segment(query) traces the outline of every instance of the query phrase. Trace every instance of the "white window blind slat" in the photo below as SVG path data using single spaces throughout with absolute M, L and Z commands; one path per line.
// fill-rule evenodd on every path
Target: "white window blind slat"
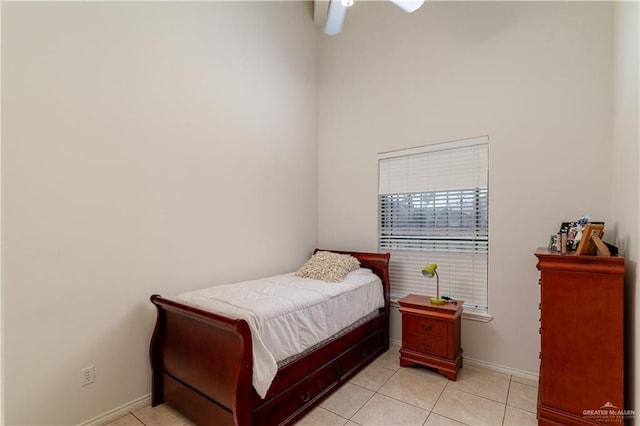
M 488 303 L 487 277 L 488 265 L 488 137 L 482 137 L 379 155 L 379 251 L 391 252 L 390 271 L 392 291 L 397 297 L 411 293 L 435 295 L 435 279 L 427 279 L 421 275 L 422 268 L 429 263 L 437 263 L 440 280 L 440 294 L 465 301 L 465 305 L 486 310 Z
M 401 297 L 411 293 L 434 296 L 436 291 L 436 278 L 428 279 L 421 275 L 421 271 L 424 266 L 433 263 L 438 264 L 438 273 L 440 280 L 440 295 L 448 296 L 465 301 L 465 304 L 480 309 L 486 309 L 487 291 L 487 286 L 473 286 L 474 281 L 486 281 L 487 269 L 487 254 L 431 252 L 427 254 L 416 251 L 391 250 L 390 277 L 392 284 L 392 292 L 394 296 Z
M 445 150 L 408 155 L 400 153 L 399 156 L 380 160 L 380 167 L 379 194 L 399 194 L 417 192 L 427 192 L 460 188 L 487 187 L 488 175 L 484 166 L 488 163 L 486 142 L 484 146 L 480 145 L 453 149 L 449 152 Z

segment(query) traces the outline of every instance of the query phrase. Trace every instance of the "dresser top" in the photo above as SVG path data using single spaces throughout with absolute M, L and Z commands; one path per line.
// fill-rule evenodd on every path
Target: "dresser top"
M 538 248 L 534 254 L 538 259 L 538 264 L 536 265 L 539 270 L 561 270 L 566 271 L 599 273 L 616 274 L 624 274 L 624 256 L 582 255 L 576 255 L 575 251 L 570 251 L 565 254 L 543 248 Z
M 591 255 L 587 254 L 577 255 L 575 250 L 568 251 L 564 254 L 559 252 L 550 250 L 545 247 L 541 247 L 536 250 L 535 255 L 539 257 L 547 256 L 554 257 L 565 257 L 572 258 L 580 260 L 604 261 L 623 262 L 625 257 L 619 256 L 604 256 L 599 254 L 595 254 Z

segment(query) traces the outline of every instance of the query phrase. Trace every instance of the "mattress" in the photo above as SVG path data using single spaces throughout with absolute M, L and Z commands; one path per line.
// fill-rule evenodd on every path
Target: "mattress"
M 253 356 L 253 385 L 259 395 L 264 398 L 277 372 L 277 363 L 292 357 L 329 338 L 384 305 L 383 287 L 380 278 L 368 269 L 361 268 L 349 273 L 341 283 L 331 283 L 298 277 L 291 273 L 238 283 L 211 287 L 181 294 L 174 299 L 179 302 L 236 319 L 244 319 L 251 328 Z

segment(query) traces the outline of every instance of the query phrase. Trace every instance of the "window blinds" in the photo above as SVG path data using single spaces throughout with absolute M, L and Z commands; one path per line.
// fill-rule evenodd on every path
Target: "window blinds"
M 421 268 L 430 263 L 437 263 L 440 280 L 440 294 L 465 301 L 466 306 L 487 310 L 488 216 L 488 137 L 477 138 L 388 153 L 379 154 L 379 251 L 391 252 L 390 273 L 393 294 L 400 297 L 409 293 L 435 295 L 435 279 L 428 280 L 421 275 Z

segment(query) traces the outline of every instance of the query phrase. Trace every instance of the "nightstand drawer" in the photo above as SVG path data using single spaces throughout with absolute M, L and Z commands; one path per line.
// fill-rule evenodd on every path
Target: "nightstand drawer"
M 447 357 L 447 340 L 445 339 L 437 338 L 426 335 L 422 333 L 407 332 L 405 345 L 407 349 L 427 354 L 445 358 Z
M 411 315 L 405 315 L 403 319 L 407 331 L 426 334 L 430 336 L 445 338 L 447 338 L 447 323 L 448 322 L 434 319 Z

